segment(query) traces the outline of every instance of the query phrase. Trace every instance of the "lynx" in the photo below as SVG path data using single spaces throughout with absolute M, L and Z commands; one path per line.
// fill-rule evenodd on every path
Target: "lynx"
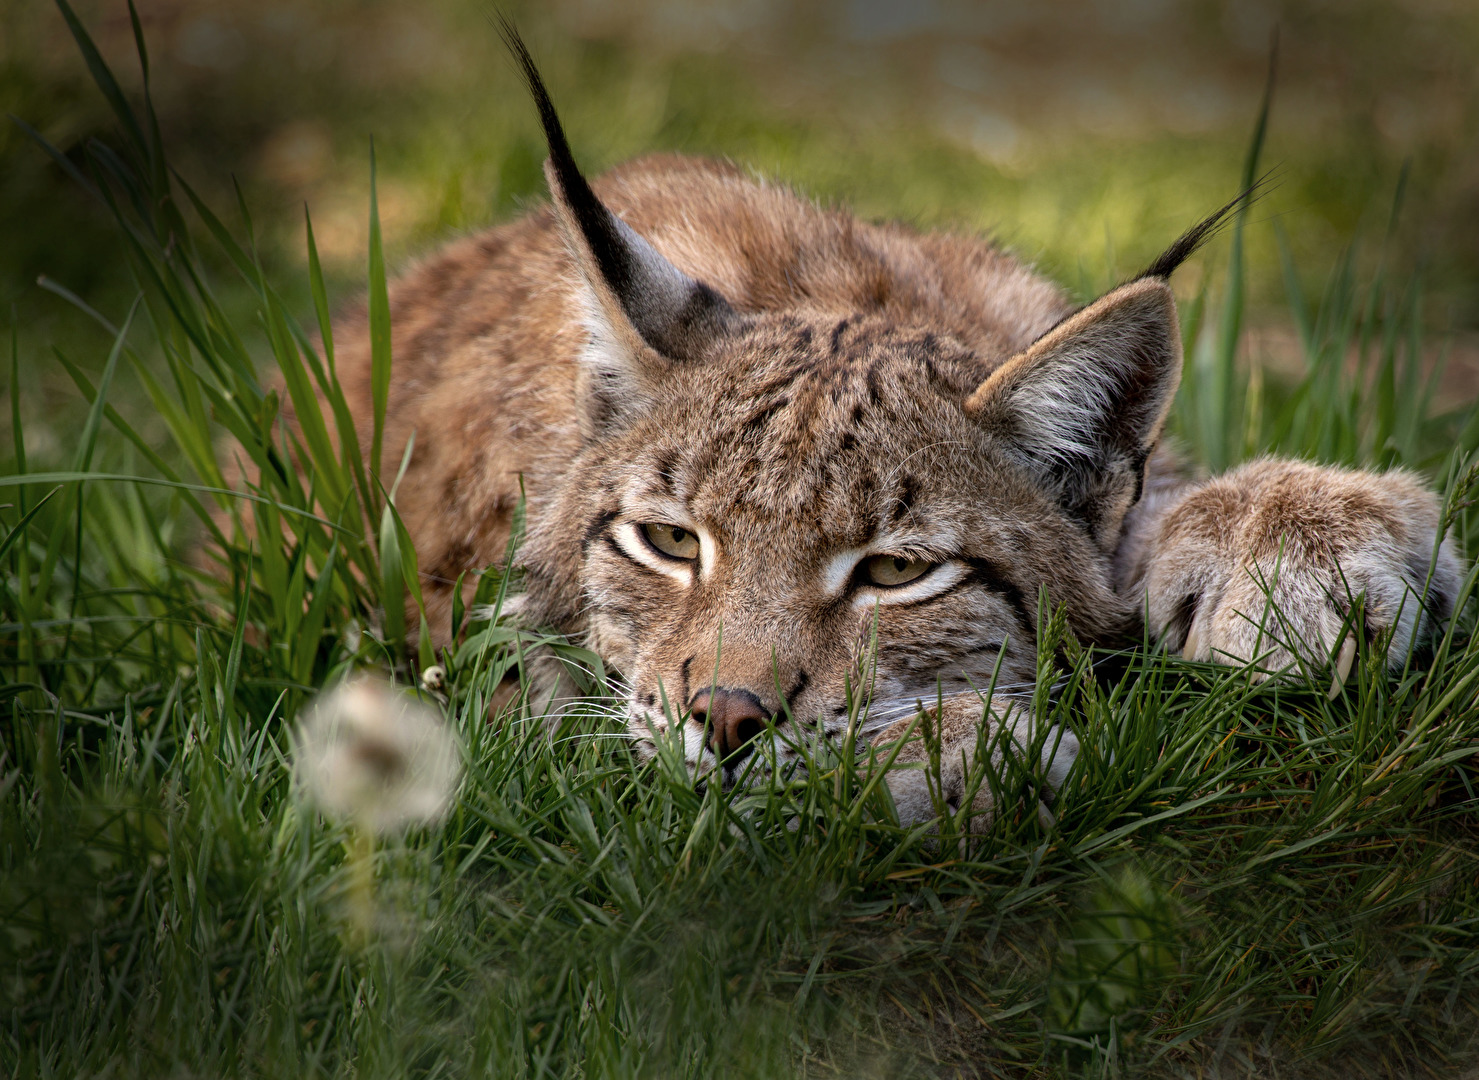
M 634 160 L 589 183 L 578 169 L 549 96 L 522 41 L 509 34 L 547 137 L 549 206 L 451 245 L 402 276 L 391 288 L 394 376 L 385 428 L 386 461 L 416 437 L 397 505 L 417 545 L 430 624 L 444 635 L 458 575 L 502 560 L 517 504 L 528 498 L 521 618 L 579 636 L 622 677 L 631 733 L 647 756 L 666 738 L 697 775 L 733 785 L 764 760 L 790 762 L 803 730 L 888 744 L 926 721 L 938 743 L 943 785 L 932 794 L 920 768 L 924 742 L 908 741 L 888 779 L 901 820 L 918 823 L 961 801 L 982 731 L 1005 725 L 1026 746 L 1030 723 L 1011 695 L 1036 679 L 1039 594 L 1064 609 L 1068 630 L 1082 642 L 1111 643 L 1151 636 L 1185 657 L 1283 669 L 1299 659 L 1348 671 L 1354 642 L 1339 640 L 1352 598 L 1364 596 L 1365 627 L 1390 634 L 1394 659 L 1449 615 L 1461 565 L 1450 543 L 1438 545 L 1439 503 L 1416 477 L 1263 459 L 1211 480 L 1188 482 L 1158 445 L 1183 364 L 1177 313 L 1168 277 L 1237 203 L 1192 228 L 1144 273 L 1085 306 L 985 240 L 860 221 L 716 161 L 670 155 Z M 369 333 L 363 317 L 340 328 L 339 371 L 361 421 L 371 416 Z M 1043 751 L 1049 782 L 1060 784 L 1078 745 L 1062 732 Z M 861 719 L 848 705 L 866 683 L 870 707 Z M 989 813 L 983 785 L 971 805 Z

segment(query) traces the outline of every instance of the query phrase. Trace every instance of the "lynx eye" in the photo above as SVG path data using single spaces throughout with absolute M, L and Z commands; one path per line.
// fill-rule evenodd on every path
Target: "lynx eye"
M 678 526 L 662 523 L 647 523 L 639 526 L 643 537 L 656 551 L 671 558 L 688 561 L 699 558 L 700 548 L 698 536 L 694 532 Z
M 874 555 L 863 562 L 863 575 L 868 582 L 876 586 L 891 587 L 907 584 L 921 577 L 937 565 L 922 559 L 914 559 L 893 555 Z

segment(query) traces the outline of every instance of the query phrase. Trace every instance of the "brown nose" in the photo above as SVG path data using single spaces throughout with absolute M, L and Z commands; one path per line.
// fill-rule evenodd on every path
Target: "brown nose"
M 752 750 L 751 743 L 765 727 L 770 715 L 755 695 L 745 690 L 717 688 L 701 690 L 690 702 L 692 720 L 704 726 L 709 744 L 720 761 L 729 759 L 731 763 L 743 759 Z

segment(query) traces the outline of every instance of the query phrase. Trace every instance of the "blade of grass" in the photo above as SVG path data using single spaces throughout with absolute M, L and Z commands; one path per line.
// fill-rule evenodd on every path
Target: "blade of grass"
M 372 434 L 370 460 L 370 476 L 376 483 L 381 475 L 381 467 L 385 419 L 387 410 L 391 375 L 391 332 L 387 282 L 378 209 L 376 160 L 373 141 L 370 146 L 370 208 L 368 282 L 368 315 L 371 350 Z
M 88 470 L 102 418 L 102 407 L 106 399 L 134 315 L 139 307 L 136 298 L 123 325 L 117 334 L 100 379 L 97 396 L 88 412 L 74 457 L 73 477 L 86 478 Z M 66 533 L 61 529 L 52 529 L 40 569 L 34 595 L 39 599 L 49 595 L 53 576 L 61 553 Z M 62 518 L 70 518 L 80 507 L 82 489 L 85 479 L 76 479 L 69 490 L 61 514 Z M 10 478 L 0 478 L 1 483 Z M 81 559 L 80 550 L 76 556 Z
M 1240 400 L 1237 381 L 1237 353 L 1242 337 L 1246 282 L 1243 235 L 1251 202 L 1249 197 L 1235 212 L 1231 233 L 1227 275 L 1227 290 L 1216 329 L 1217 337 L 1215 350 L 1206 358 L 1212 366 L 1209 382 L 1214 389 L 1211 397 L 1207 398 L 1204 418 L 1210 433 L 1208 467 L 1214 472 L 1220 472 L 1235 463 L 1239 443 L 1246 424 L 1237 423 L 1233 414 Z M 1243 166 L 1239 190 L 1251 191 L 1258 175 L 1258 166 L 1266 136 L 1277 67 L 1277 33 L 1271 41 L 1266 80 L 1258 115 Z

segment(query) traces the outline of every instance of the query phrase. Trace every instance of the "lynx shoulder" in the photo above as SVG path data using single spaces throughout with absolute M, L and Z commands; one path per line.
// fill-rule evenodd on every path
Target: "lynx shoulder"
M 1343 599 L 1329 590 L 1343 553 L 1359 552 L 1363 577 L 1396 631 L 1413 637 L 1448 613 L 1458 562 L 1446 547 L 1426 578 L 1438 521 L 1433 497 L 1410 480 L 1269 463 L 1199 487 L 1178 483 L 1156 447 L 1181 374 L 1180 330 L 1167 278 L 1235 203 L 1193 228 L 1143 275 L 1084 306 L 982 239 L 865 223 L 718 162 L 675 156 L 645 157 L 588 183 L 578 169 L 532 60 L 514 40 L 549 141 L 550 206 L 453 245 L 407 272 L 391 289 L 394 372 L 385 432 L 387 463 L 416 440 L 397 505 L 416 543 L 432 630 L 444 635 L 458 575 L 502 560 L 520 492 L 527 498 L 524 619 L 580 636 L 620 674 L 634 735 L 676 740 L 695 769 L 719 769 L 727 780 L 757 744 L 785 759 L 789 724 L 840 736 L 859 693 L 870 702 L 861 736 L 892 732 L 926 702 L 950 701 L 942 727 L 963 739 L 982 722 L 981 689 L 1029 689 L 1035 676 L 1038 596 L 1066 606 L 1069 629 L 1083 641 L 1116 641 L 1149 610 L 1154 631 L 1194 656 L 1249 660 L 1260 644 L 1236 628 L 1257 598 L 1242 582 L 1266 563 L 1272 537 L 1286 537 L 1285 581 L 1318 650 Z M 361 422 L 370 416 L 370 351 L 363 319 L 345 321 L 338 336 L 339 371 Z M 1347 539 L 1327 544 L 1321 515 L 1334 515 Z M 1246 544 L 1214 536 L 1257 518 Z

